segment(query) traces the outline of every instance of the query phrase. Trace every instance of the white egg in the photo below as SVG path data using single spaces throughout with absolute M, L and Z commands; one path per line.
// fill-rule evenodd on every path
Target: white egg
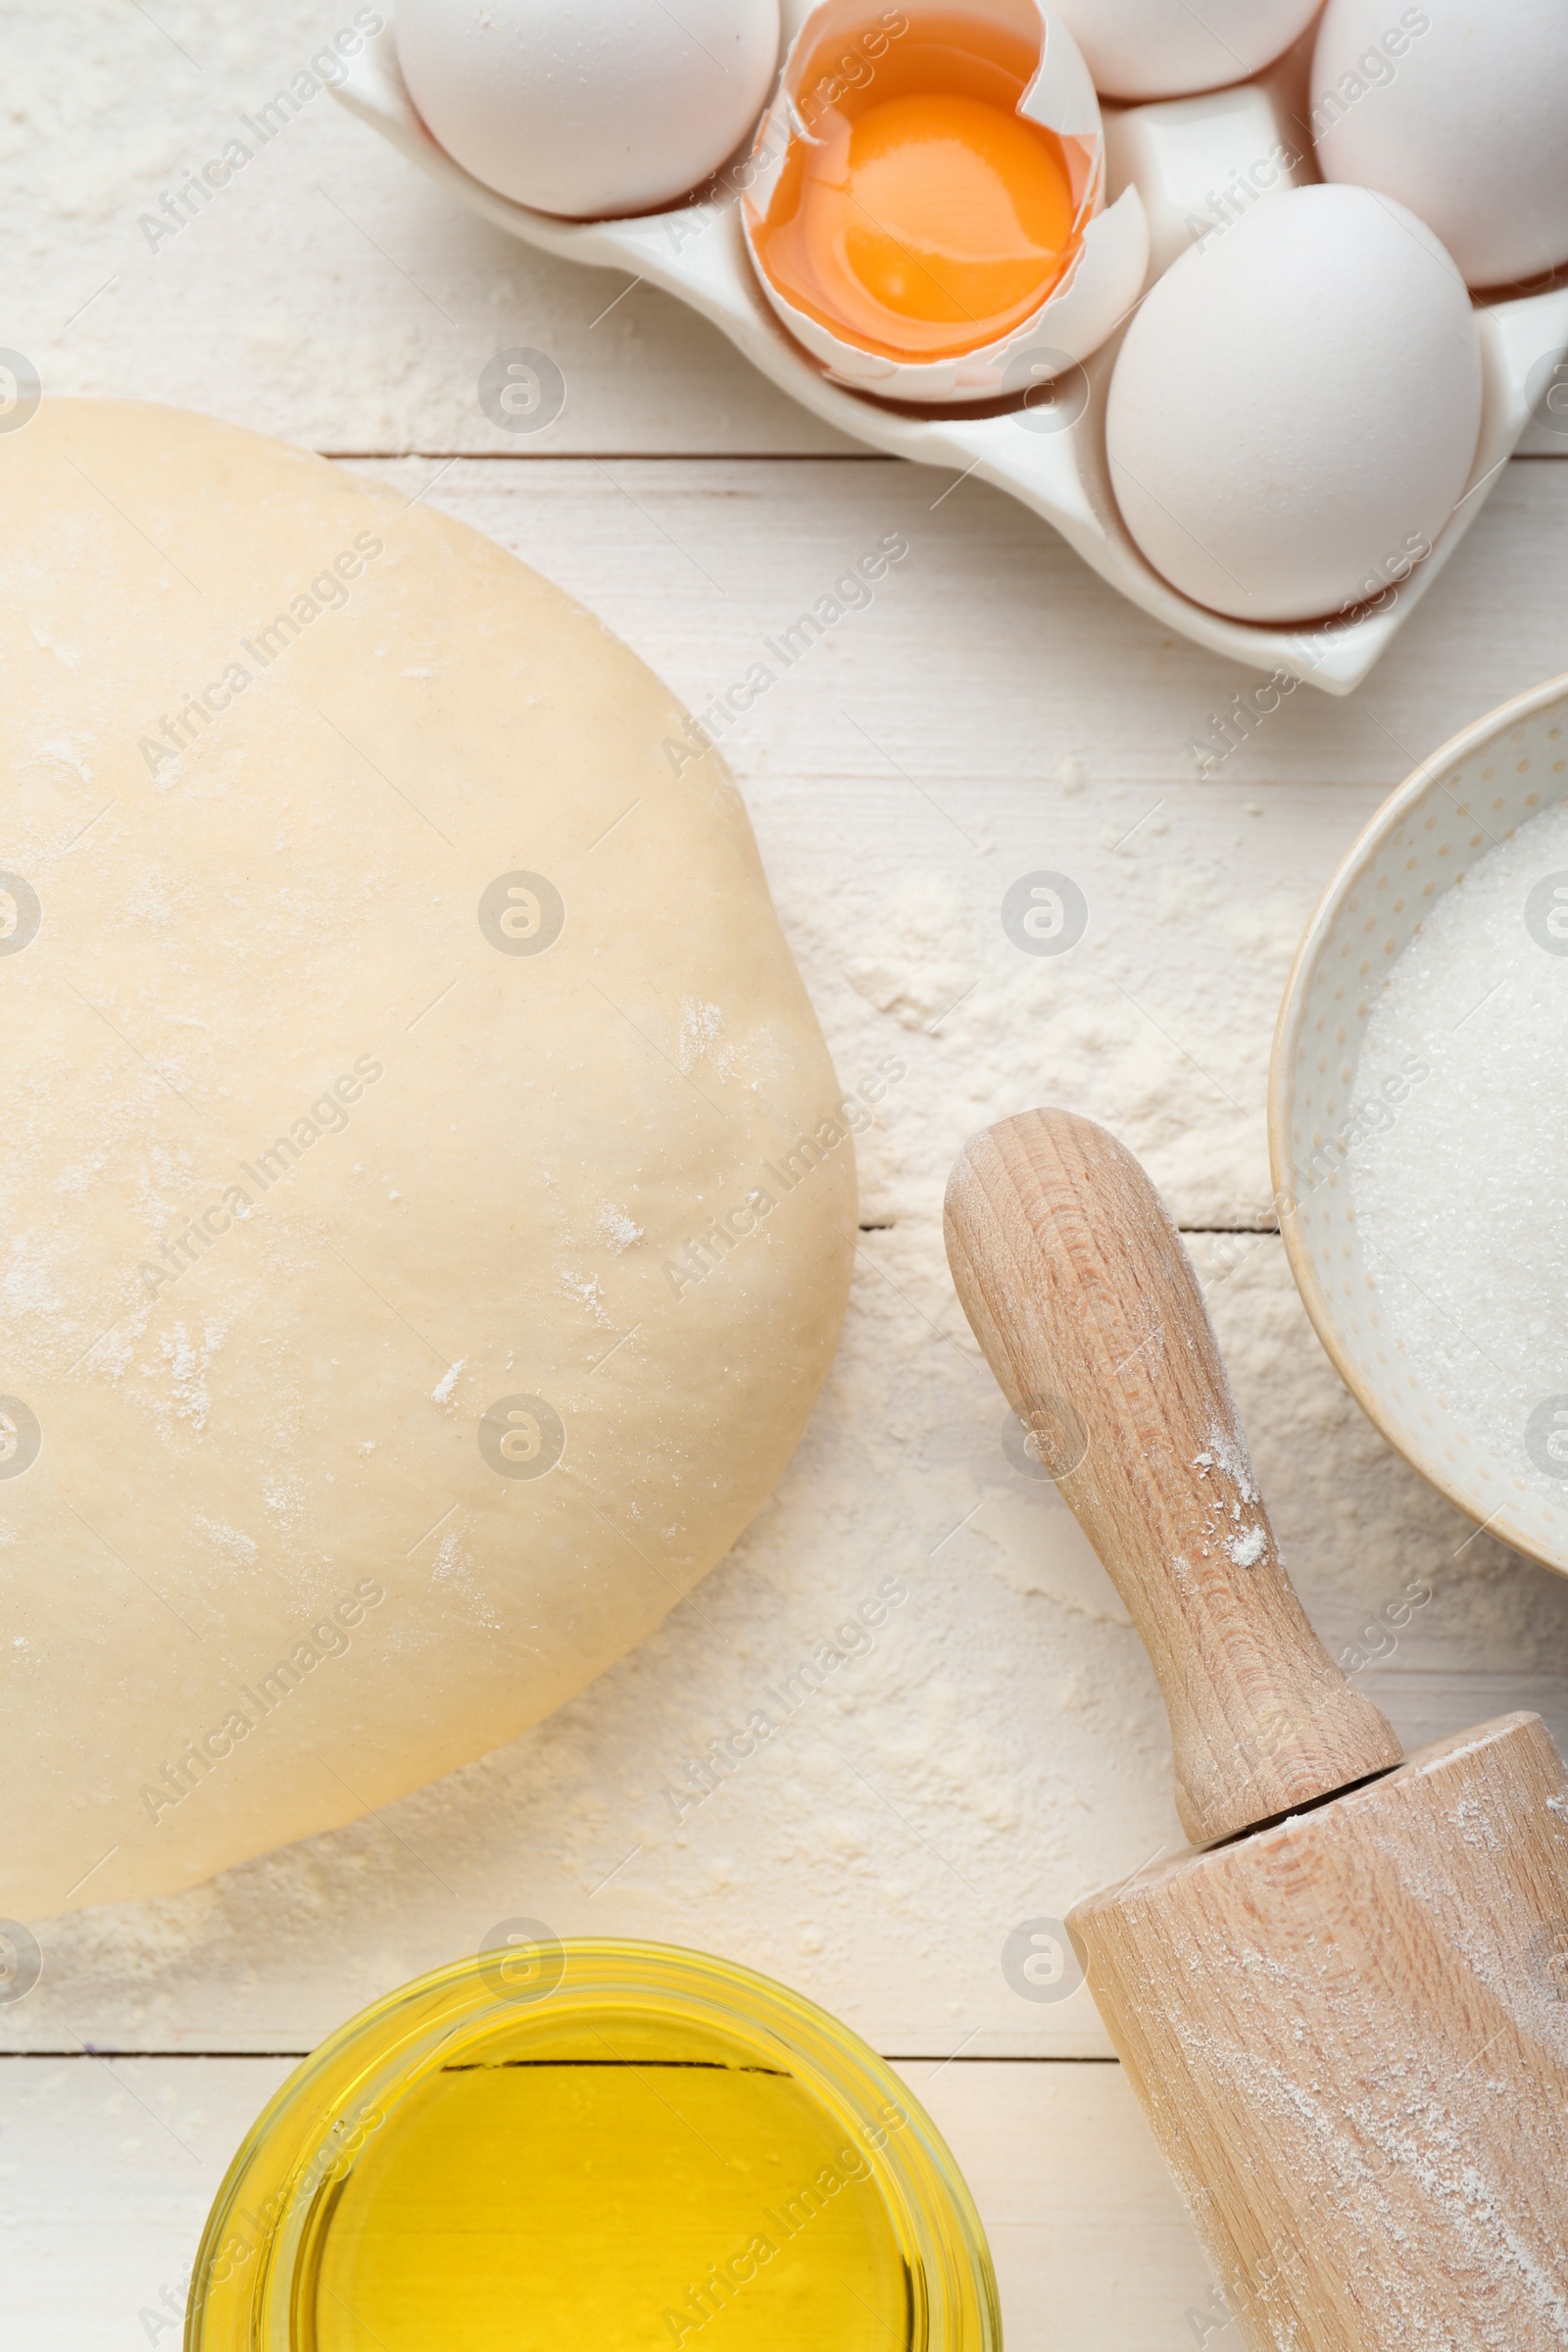
M 399 62 L 413 101 L 437 142 L 474 177 L 522 206 L 572 218 L 623 216 L 660 209 L 701 184 L 727 160 L 750 131 L 766 101 L 779 57 L 779 0 L 399 0 L 395 27 Z
M 1494 286 L 1538 275 L 1568 261 L 1568 0 L 1433 0 L 1396 15 L 1388 0 L 1330 0 L 1316 40 L 1311 80 L 1311 118 L 1320 168 L 1326 179 L 1374 187 L 1409 207 L 1441 237 L 1471 286 Z
M 1243 81 L 1282 55 L 1309 24 L 1321 0 L 1052 0 L 1055 12 L 1068 26 L 1086 57 L 1096 85 L 1102 95 L 1125 100 L 1145 100 L 1180 96 Z
M 1431 230 L 1396 203 L 1359 188 L 1315 186 L 1276 194 L 1177 260 L 1141 305 L 1118 355 L 1108 397 L 1105 439 L 1115 496 L 1132 538 L 1162 577 L 1201 606 L 1253 622 L 1299 621 L 1335 612 L 1378 595 L 1405 577 L 1435 542 L 1462 492 L 1474 458 L 1481 416 L 1482 364 L 1475 318 L 1456 268 Z

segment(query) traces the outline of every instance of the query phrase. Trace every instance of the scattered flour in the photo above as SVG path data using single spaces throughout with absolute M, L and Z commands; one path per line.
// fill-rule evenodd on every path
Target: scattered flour
M 688 1076 L 698 1064 L 705 1062 L 720 1076 L 728 1075 L 734 1066 L 734 1052 L 723 1037 L 723 1014 L 720 1005 L 688 997 L 682 1001 L 680 1032 L 676 1057 L 682 1073 Z
M 577 1273 L 564 1268 L 559 1271 L 558 1278 L 560 1287 L 565 1294 L 581 1302 L 601 1325 L 611 1328 L 611 1319 L 604 1304 L 602 1286 L 597 1276 Z
M 458 1529 L 452 1528 L 442 1538 L 432 1566 L 432 1582 L 445 1591 L 464 1611 L 469 1621 L 495 1634 L 502 1630 L 502 1621 L 477 1573 L 475 1560 Z
M 598 1220 L 598 1234 L 605 1246 L 618 1255 L 644 1238 L 644 1231 L 625 1210 L 612 1205 L 607 1205 L 602 1211 Z
M 224 1523 L 198 1512 L 194 1516 L 194 1522 L 229 1566 L 250 1568 L 256 1565 L 259 1557 L 258 1545 L 250 1536 Z
M 183 1321 L 176 1321 L 172 1332 L 162 1335 L 161 1352 L 168 1369 L 164 1393 L 158 1408 L 160 1419 L 167 1421 L 171 1416 L 185 1423 L 198 1436 L 205 1430 L 211 1411 L 212 1400 L 208 1378 L 211 1357 L 226 1339 L 226 1328 L 219 1319 L 206 1318 L 199 1336 L 193 1336 Z
M 1210 1427 L 1206 1448 L 1194 1458 L 1194 1466 L 1205 1470 L 1216 1469 L 1229 1481 L 1243 1500 L 1254 1503 L 1260 1499 L 1253 1469 L 1244 1444 L 1217 1422 Z M 1240 1505 L 1233 1502 L 1231 1515 L 1240 1517 Z
M 1379 1073 L 1414 1054 L 1431 1073 L 1358 1149 L 1350 1167 L 1351 1198 L 1365 1262 L 1396 1344 L 1471 1442 L 1531 1492 L 1549 1495 L 1568 1478 L 1568 806 L 1530 818 L 1443 896 L 1393 968 L 1367 1022 L 1359 1065 Z
M 1166 1727 L 1141 1649 L 1053 1487 L 1025 1481 L 1001 1448 L 1002 1405 L 957 1314 L 941 1242 L 941 1187 L 960 1142 L 991 1119 L 1053 1099 L 1105 1120 L 1145 1158 L 1184 1221 L 1265 1217 L 1271 1191 L 1258 1113 L 1271 1017 L 1310 896 L 1292 872 L 1240 937 L 1223 849 L 1147 857 L 1144 922 L 1112 925 L 1102 853 L 1083 854 L 1093 921 L 1084 949 L 1058 961 L 1021 958 L 996 919 L 1002 890 L 1030 865 L 1073 862 L 1032 768 L 1010 801 L 1003 850 L 973 868 L 898 841 L 880 865 L 801 834 L 788 736 L 744 778 L 795 950 L 847 1085 L 896 1048 L 909 1074 L 858 1145 L 865 1224 L 858 1295 L 829 1392 L 777 1499 L 685 1608 L 535 1732 L 366 1822 L 282 1850 L 166 1902 L 79 1913 L 51 1931 L 46 1976 L 11 2029 L 50 2048 L 84 2015 L 102 2039 L 215 2046 L 324 2034 L 357 2004 L 473 1944 L 495 1920 L 533 1909 L 563 1932 L 699 1941 L 792 1978 L 891 2048 L 947 2053 L 979 2018 L 1007 2037 L 1054 2026 L 1085 2004 L 1028 2008 L 1000 1980 L 1004 1934 L 1173 1840 Z M 260 16 L 220 0 L 188 0 L 172 27 L 201 63 L 178 109 L 166 100 L 174 52 L 123 0 L 81 0 L 73 12 L 35 14 L 12 40 L 0 153 L 16 219 L 17 313 L 47 323 L 119 275 L 56 348 L 40 327 L 26 347 L 47 377 L 80 391 L 122 389 L 129 351 L 150 396 L 188 400 L 177 331 L 231 215 L 254 236 L 323 169 L 375 170 L 364 132 L 318 100 L 176 244 L 153 258 L 139 246 L 135 219 L 318 43 L 318 14 L 290 0 Z M 1454 1562 L 1447 1513 L 1363 1424 L 1309 1337 L 1274 1238 L 1246 1262 L 1215 1259 L 1212 1297 L 1277 1519 L 1320 1617 L 1349 1627 L 1411 1555 L 1446 1563 L 1444 1656 L 1502 1670 L 1526 1654 L 1548 1674 L 1568 1659 L 1568 1590 L 1477 1544 Z M 346 414 L 368 418 L 354 446 L 430 447 L 451 428 L 451 345 L 408 330 L 379 426 L 366 405 L 387 345 L 351 337 L 301 368 L 311 316 L 291 311 L 282 266 L 264 278 L 231 342 L 245 417 L 305 444 L 335 445 Z M 892 1567 L 911 1592 L 857 1677 L 834 1677 L 818 1711 L 720 1790 L 675 1846 L 659 1787 L 746 1710 L 801 1634 L 836 1619 Z M 505 339 L 529 281 L 486 253 L 473 280 L 476 360 Z M 450 1527 L 435 1544 L 434 1582 L 463 1606 L 466 1548 Z M 1055 782 L 1089 837 L 1089 757 L 1069 752 Z M 270 1510 L 303 1526 L 304 1490 L 281 1474 L 268 1485 Z M 680 1050 L 724 1049 L 697 1005 Z M 68 298 L 53 299 L 62 230 L 75 258 Z M 547 505 L 522 550 L 551 568 Z M 652 658 L 662 645 L 631 602 L 625 628 Z M 1206 925 L 1233 952 L 1185 962 Z M 118 1335 L 105 1348 L 129 1378 L 135 1351 Z M 1148 823 L 1116 855 L 1122 869 L 1143 856 Z M 939 1999 L 954 2015 L 949 2040 L 931 2039 Z

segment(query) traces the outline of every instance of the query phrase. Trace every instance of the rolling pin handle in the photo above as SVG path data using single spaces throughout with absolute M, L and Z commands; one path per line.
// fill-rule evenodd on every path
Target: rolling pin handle
M 1150 1653 L 1166 1702 L 1175 1749 L 1178 1808 L 1194 1844 L 1210 1845 L 1397 1765 L 1403 1752 L 1390 1725 L 1324 1651 L 1284 1571 L 1195 1272 L 1163 1204 L 1133 1155 L 1095 1123 L 1059 1110 L 1037 1110 L 1001 1122 L 967 1144 L 951 1176 L 945 1212 L 948 1252 L 960 1300 L 994 1373 L 1111 1576 Z

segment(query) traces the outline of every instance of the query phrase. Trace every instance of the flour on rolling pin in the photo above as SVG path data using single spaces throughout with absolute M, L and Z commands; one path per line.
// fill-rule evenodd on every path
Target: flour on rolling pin
M 1005 1120 L 964 1147 L 947 1189 L 946 1232 L 957 1295 L 1005 1396 L 1043 1437 L 1070 1420 L 1083 1438 L 1054 1474 L 1148 1646 L 1170 1717 L 1178 1807 L 1197 1850 L 1162 1858 L 1074 1906 L 1065 1923 L 1102 2018 L 1190 2207 L 1247 2352 L 1561 2352 L 1568 2343 L 1568 2223 L 1561 2188 L 1568 2029 L 1561 1975 L 1568 1935 L 1568 1775 L 1539 1717 L 1513 1714 L 1401 1759 L 1393 1730 L 1328 1660 L 1282 1569 L 1197 1279 L 1165 1208 L 1125 1148 L 1081 1116 L 1044 1109 Z M 1246 1507 L 1263 1540 L 1253 1562 L 1232 1547 Z
M 1568 1280 L 1568 1091 L 1562 1083 L 1568 999 L 1568 806 L 1555 806 L 1529 819 L 1442 895 L 1392 969 L 1367 1021 L 1352 1097 L 1377 1127 L 1357 1141 L 1348 1173 L 1364 1264 L 1390 1339 L 1424 1386 L 1431 1386 L 1474 1446 L 1526 1490 L 1549 1495 L 1568 1475 L 1568 1324 L 1560 1310 Z

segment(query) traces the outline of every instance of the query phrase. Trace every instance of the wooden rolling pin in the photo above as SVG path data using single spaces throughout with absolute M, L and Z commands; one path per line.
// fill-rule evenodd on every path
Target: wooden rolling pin
M 1255 2352 L 1558 2352 L 1568 2346 L 1568 1775 L 1539 1717 L 1513 1714 L 1402 1761 L 1393 1730 L 1322 1650 L 1283 1570 L 1197 1281 L 1175 1228 L 1136 1160 L 1094 1123 L 1056 1110 L 1003 1121 L 965 1147 L 947 1192 L 947 1246 L 960 1300 L 1001 1385 L 1102 1559 L 1151 1653 L 1171 1718 L 1181 1817 L 1195 1847 L 1079 1904 L 1067 1924 L 1106 2026 L 1191 2209 L 1244 2342 Z

